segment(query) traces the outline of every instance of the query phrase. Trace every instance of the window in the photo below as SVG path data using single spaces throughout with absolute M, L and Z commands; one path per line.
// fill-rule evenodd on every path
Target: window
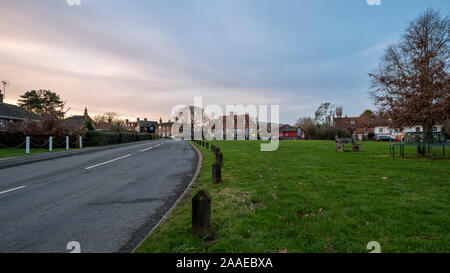
M 379 128 L 379 133 L 383 133 L 383 128 Z
M 432 130 L 433 132 L 437 132 L 438 130 L 438 129 L 435 125 Z
M 416 127 L 416 132 L 421 132 L 421 128 L 420 127 Z
M 356 123 L 356 121 L 355 120 L 351 120 L 350 123 L 351 125 L 355 125 Z

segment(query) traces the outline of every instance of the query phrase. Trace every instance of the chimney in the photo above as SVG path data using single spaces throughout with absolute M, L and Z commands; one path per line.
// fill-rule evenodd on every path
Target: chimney
M 128 126 L 129 123 L 129 119 L 126 119 L 125 121 Z
M 147 121 L 147 118 L 144 118 L 144 121 Z
M 0 92 L 0 103 L 3 103 L 3 95 L 1 89 Z
M 84 120 L 87 120 L 88 118 L 88 112 L 87 107 L 85 107 L 84 116 Z

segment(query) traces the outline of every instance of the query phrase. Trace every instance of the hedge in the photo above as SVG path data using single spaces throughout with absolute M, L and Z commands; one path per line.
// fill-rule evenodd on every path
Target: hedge
M 156 136 L 152 134 L 139 134 L 136 132 L 121 132 L 95 131 L 88 131 L 84 138 L 84 146 L 101 146 L 132 142 L 136 141 L 140 141 L 156 139 Z

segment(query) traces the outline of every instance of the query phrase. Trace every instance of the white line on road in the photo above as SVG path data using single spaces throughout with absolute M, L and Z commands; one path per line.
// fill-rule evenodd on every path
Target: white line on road
M 26 188 L 26 186 L 23 186 L 19 187 L 8 190 L 0 192 L 0 195 L 3 194 L 7 193 L 21 189 Z
M 165 143 L 158 144 L 152 147 L 147 148 L 140 151 L 140 152 L 144 152 L 150 150 L 150 149 L 158 147 L 166 143 L 164 142 Z
M 149 150 L 153 148 L 154 147 L 151 147 L 144 149 L 139 152 L 144 152 Z
M 131 156 L 133 154 L 129 154 L 127 155 L 113 159 L 105 162 L 101 163 L 85 168 L 87 170 L 103 165 L 116 161 L 122 159 L 126 158 Z

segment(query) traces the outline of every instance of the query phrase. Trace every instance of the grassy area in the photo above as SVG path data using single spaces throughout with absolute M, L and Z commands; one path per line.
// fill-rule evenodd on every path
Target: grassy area
M 383 252 L 450 252 L 450 197 L 450 158 L 436 160 L 416 158 L 401 159 L 389 157 L 388 143 L 362 142 L 361 153 L 337 153 L 332 141 L 281 141 L 278 152 L 259 152 L 259 142 L 218 141 L 212 143 L 219 146 L 224 154 L 223 183 L 218 185 L 211 184 L 212 152 L 200 148 L 204 157 L 204 165 L 198 180 L 187 196 L 172 213 L 167 221 L 148 237 L 137 252 L 367 252 L 366 246 L 369 241 L 379 241 Z M 206 189 L 212 195 L 212 217 L 214 236 L 206 240 L 191 235 L 191 199 L 199 189 Z
M 28 155 L 25 153 L 25 149 L 0 149 L 0 158 L 4 158 L 15 157 L 19 156 Z M 36 154 L 45 153 L 49 152 L 48 149 L 30 149 L 30 154 Z M 62 148 L 54 148 L 52 152 L 63 151 L 66 149 Z

